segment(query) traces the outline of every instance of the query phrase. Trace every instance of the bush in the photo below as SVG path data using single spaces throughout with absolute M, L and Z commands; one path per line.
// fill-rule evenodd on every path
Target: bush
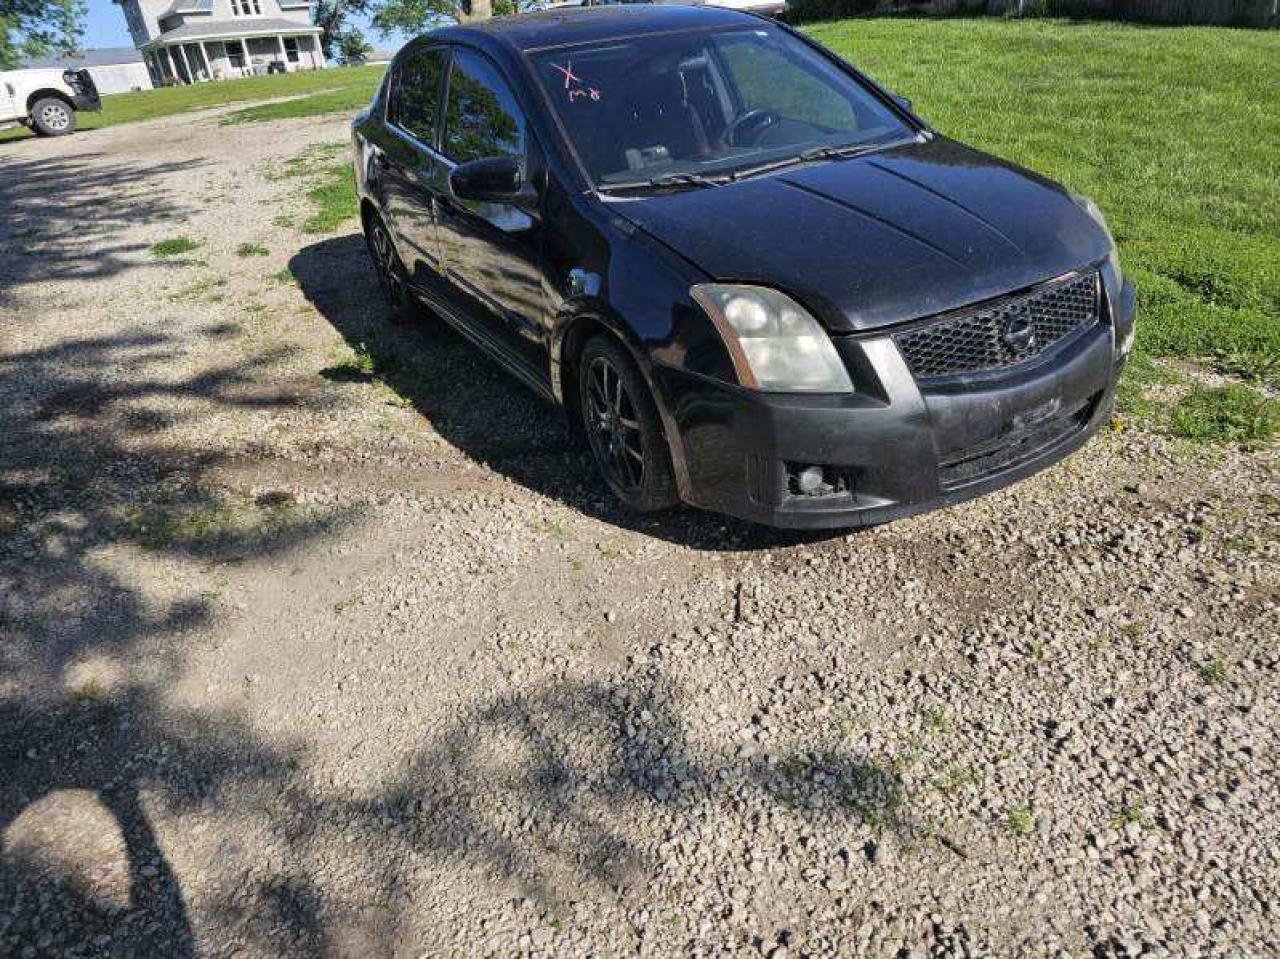
M 846 18 L 871 12 L 876 9 L 877 0 L 790 0 L 786 13 L 786 19 L 792 23 L 801 23 Z

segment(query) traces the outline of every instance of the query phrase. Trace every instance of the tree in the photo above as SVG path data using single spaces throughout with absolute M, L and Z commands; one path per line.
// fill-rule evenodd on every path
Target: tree
M 326 59 L 336 59 L 341 55 L 337 39 L 348 31 L 346 23 L 348 17 L 365 13 L 371 5 L 371 0 L 317 0 L 314 11 L 314 22 L 321 30 L 320 40 L 323 53 Z
M 15 66 L 21 59 L 55 53 L 70 53 L 76 49 L 82 30 L 82 23 L 86 10 L 86 0 L 0 0 L 0 69 Z
M 370 5 L 373 26 L 382 34 L 413 35 L 449 22 L 460 23 L 484 19 L 494 16 L 514 14 L 532 9 L 538 5 L 537 0 L 373 0 Z
M 361 63 L 367 59 L 373 48 L 362 32 L 355 28 L 348 28 L 336 36 L 334 43 L 338 61 L 345 65 Z

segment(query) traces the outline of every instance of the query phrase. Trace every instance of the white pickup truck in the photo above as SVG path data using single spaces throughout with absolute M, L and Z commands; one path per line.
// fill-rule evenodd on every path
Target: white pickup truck
M 87 70 L 20 69 L 0 72 L 0 130 L 23 124 L 43 136 L 61 136 L 75 130 L 77 110 L 101 110 L 101 102 L 96 86 Z

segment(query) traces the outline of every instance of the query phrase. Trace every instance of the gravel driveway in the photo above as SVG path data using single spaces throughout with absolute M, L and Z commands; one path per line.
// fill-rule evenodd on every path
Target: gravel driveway
M 302 179 L 280 175 L 288 159 L 345 138 L 344 123 L 326 119 L 225 127 L 205 114 L 5 145 L 0 153 L 0 956 L 600 956 L 1248 956 L 1275 955 L 1280 923 L 1280 482 L 1275 453 L 1188 446 L 1133 428 L 1108 432 L 1070 460 L 1025 483 L 970 504 L 853 535 L 796 538 L 689 511 L 643 520 L 615 507 L 553 412 L 440 326 L 389 327 L 354 221 L 330 236 L 306 236 Z M 180 235 L 200 246 L 160 259 L 149 247 Z

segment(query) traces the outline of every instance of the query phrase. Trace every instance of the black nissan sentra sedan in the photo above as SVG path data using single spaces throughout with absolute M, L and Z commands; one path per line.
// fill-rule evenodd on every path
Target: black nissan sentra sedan
M 421 300 L 533 389 L 563 406 L 616 496 L 639 511 L 689 504 L 783 527 L 840 527 L 879 522 L 962 500 L 1023 478 L 1077 449 L 1109 418 L 1118 374 L 1132 342 L 1134 299 L 1102 216 L 1092 202 L 1036 175 L 933 132 L 900 100 L 809 39 L 770 20 L 714 7 L 622 5 L 533 14 L 440 30 L 411 42 L 394 59 L 374 100 L 354 123 L 355 163 L 364 229 L 387 294 L 399 312 Z

